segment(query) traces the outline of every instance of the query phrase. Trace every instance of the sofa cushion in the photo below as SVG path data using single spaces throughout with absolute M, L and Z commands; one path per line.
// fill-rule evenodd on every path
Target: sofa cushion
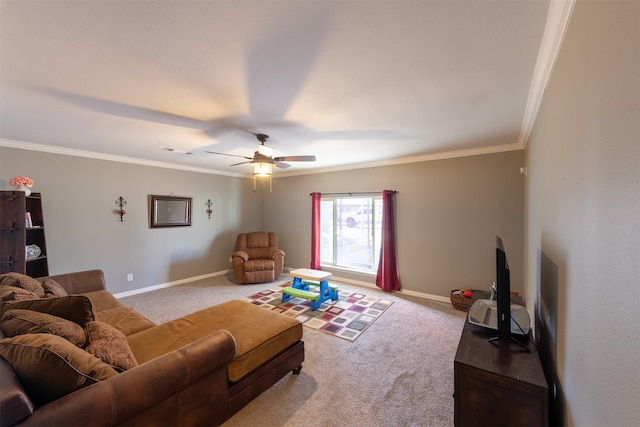
M 0 319 L 7 310 L 16 309 L 20 309 L 31 310 L 46 313 L 72 321 L 84 328 L 87 322 L 95 320 L 92 309 L 91 302 L 87 297 L 76 295 L 57 298 L 47 298 L 31 300 L 13 301 L 7 301 L 0 303 Z
M 82 294 L 91 301 L 96 320 L 109 324 L 119 330 L 126 336 L 154 326 L 156 325 L 148 319 L 129 307 L 125 306 L 109 292 L 105 290 L 100 290 Z
M 136 367 L 138 364 L 128 344 L 125 336 L 122 332 L 108 324 L 98 321 L 94 321 L 87 324 L 87 331 L 89 339 L 89 343 L 86 348 L 86 351 L 101 359 L 104 362 L 121 371 Z
M 31 310 L 14 309 L 5 311 L 0 321 L 0 327 L 8 338 L 18 335 L 27 334 L 48 333 L 63 337 L 78 347 L 84 347 L 87 340 L 85 330 L 76 323 L 56 316 Z
M 40 298 L 45 297 L 45 291 L 42 285 L 38 280 L 24 274 L 13 272 L 0 275 L 0 286 L 13 286 L 21 288 L 34 293 Z
M 4 285 L 6 286 L 0 286 L 0 301 L 11 301 L 16 300 L 35 299 L 40 298 L 34 293 L 18 287 L 14 286 Z
M 45 296 L 50 297 L 63 297 L 68 295 L 67 291 L 58 283 L 53 279 L 46 277 L 42 283 L 43 288 L 45 292 Z
M 104 311 L 96 312 L 96 318 L 95 320 L 107 323 L 119 330 L 126 336 L 136 333 L 140 331 L 154 327 L 155 324 L 129 307 L 125 306 L 120 306 Z
M 235 337 L 237 348 L 236 356 L 229 366 L 229 381 L 236 382 L 302 338 L 302 325 L 299 321 L 284 315 L 267 310 L 244 301 L 235 300 L 223 303 L 137 333 L 127 337 L 129 343 L 138 362 L 142 363 L 169 352 L 205 336 L 216 330 L 227 330 Z
M 0 355 L 10 363 L 24 388 L 27 393 L 36 406 L 40 406 L 72 392 L 118 374 L 113 368 L 99 359 L 61 337 L 49 334 L 26 334 L 0 340 Z

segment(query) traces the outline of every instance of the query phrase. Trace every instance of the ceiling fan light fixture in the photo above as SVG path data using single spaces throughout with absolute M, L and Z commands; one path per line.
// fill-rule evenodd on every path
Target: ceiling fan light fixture
M 259 177 L 267 177 L 272 175 L 273 163 L 265 163 L 259 162 L 257 163 L 253 163 L 254 169 L 254 176 Z
M 268 157 L 272 157 L 274 152 L 274 149 L 268 146 L 262 144 L 258 146 L 258 153 L 264 156 Z

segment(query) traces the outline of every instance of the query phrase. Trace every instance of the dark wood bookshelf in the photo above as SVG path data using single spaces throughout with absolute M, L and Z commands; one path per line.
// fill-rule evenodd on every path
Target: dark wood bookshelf
M 34 277 L 48 276 L 48 267 L 47 250 L 45 236 L 45 226 L 42 207 L 41 193 L 31 193 L 28 197 L 23 191 L 0 191 L 0 273 L 17 272 Z M 26 248 L 30 245 L 35 245 L 42 251 L 38 257 L 27 257 Z

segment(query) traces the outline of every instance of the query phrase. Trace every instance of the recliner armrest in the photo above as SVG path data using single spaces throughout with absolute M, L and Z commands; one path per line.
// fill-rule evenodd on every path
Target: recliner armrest
M 283 250 L 279 249 L 275 249 L 271 251 L 270 252 L 270 259 L 274 259 L 278 256 L 282 256 L 283 257 L 285 256 L 285 252 Z
M 238 257 L 242 259 L 243 261 L 244 262 L 248 261 L 249 257 L 249 256 L 246 252 L 242 251 L 237 251 L 232 254 L 232 258 Z

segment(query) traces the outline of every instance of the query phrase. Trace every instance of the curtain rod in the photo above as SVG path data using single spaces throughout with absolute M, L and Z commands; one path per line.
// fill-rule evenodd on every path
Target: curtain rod
M 345 192 L 325 193 L 321 193 L 319 194 L 327 196 L 344 195 L 350 195 L 348 196 L 357 195 L 369 195 L 376 194 L 380 194 L 384 193 L 381 191 L 373 192 L 375 191 L 371 191 L 369 192 Z M 395 195 L 399 192 L 395 190 L 391 190 Z M 310 193 L 311 196 L 314 193 Z

